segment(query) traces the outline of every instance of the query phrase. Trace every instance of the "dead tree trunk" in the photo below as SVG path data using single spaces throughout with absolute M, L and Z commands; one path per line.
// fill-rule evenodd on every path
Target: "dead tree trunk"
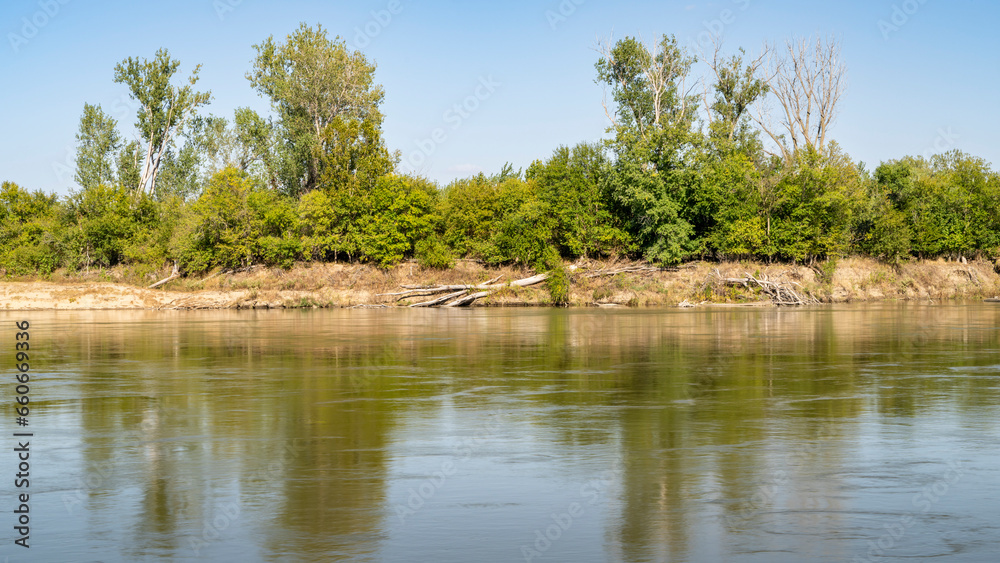
M 457 307 L 466 306 L 501 289 L 509 287 L 526 287 L 543 282 L 549 277 L 549 273 L 545 273 L 507 283 L 497 283 L 500 277 L 476 285 L 456 285 L 422 286 L 417 287 L 403 285 L 404 291 L 395 293 L 380 294 L 377 296 L 390 297 L 396 297 L 397 301 L 412 297 L 427 296 L 445 294 L 430 300 L 409 305 L 411 307 Z
M 180 277 L 177 264 L 175 261 L 171 275 L 166 278 L 155 283 L 149 286 L 148 285 L 148 289 L 153 289 L 169 282 Z

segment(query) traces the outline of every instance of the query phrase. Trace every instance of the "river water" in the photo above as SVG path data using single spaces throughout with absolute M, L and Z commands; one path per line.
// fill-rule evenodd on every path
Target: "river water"
M 4 410 L 7 452 L 1 456 L 5 540 L 0 555 L 15 561 L 128 561 L 681 562 L 921 561 L 994 562 L 1000 556 L 1000 306 L 973 303 L 934 305 L 903 304 L 785 309 L 612 310 L 599 309 L 343 310 L 183 312 L 0 312 L 0 347 L 11 382 L 16 320 L 31 322 L 30 549 L 14 545 L 16 447 L 13 409 Z

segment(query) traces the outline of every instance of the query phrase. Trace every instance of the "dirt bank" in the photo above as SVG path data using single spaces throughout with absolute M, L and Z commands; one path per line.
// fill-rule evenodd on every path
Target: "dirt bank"
M 531 276 L 532 271 L 514 268 L 487 268 L 474 261 L 460 261 L 453 270 L 428 270 L 410 262 L 388 270 L 357 264 L 305 264 L 286 270 L 258 267 L 239 273 L 218 273 L 200 278 L 181 278 L 152 290 L 145 288 L 161 274 L 165 278 L 169 271 L 147 275 L 149 279 L 129 279 L 129 272 L 121 269 L 71 276 L 58 273 L 45 279 L 0 281 L 0 308 L 10 310 L 65 309 L 183 309 L 406 306 L 420 299 L 398 301 L 378 294 L 397 292 L 402 285 L 475 284 L 500 275 L 507 281 Z M 766 304 L 770 301 L 759 290 L 724 284 L 719 279 L 752 276 L 788 285 L 803 295 L 825 302 L 913 300 L 976 299 L 1000 294 L 1000 278 L 990 262 L 915 261 L 893 266 L 866 259 L 852 258 L 815 266 L 742 262 L 719 263 L 693 262 L 672 270 L 632 272 L 587 277 L 594 273 L 615 271 L 624 264 L 588 261 L 566 264 L 572 280 L 570 295 L 571 306 L 660 306 L 730 304 Z M 476 302 L 476 306 L 518 306 L 547 305 L 550 297 L 544 283 L 533 287 L 504 289 Z

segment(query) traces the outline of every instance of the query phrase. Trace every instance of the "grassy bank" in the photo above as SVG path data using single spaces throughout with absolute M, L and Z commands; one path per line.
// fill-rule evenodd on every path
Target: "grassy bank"
M 528 277 L 535 272 L 521 268 L 488 268 L 475 261 L 459 261 L 454 268 L 445 270 L 428 269 L 408 262 L 387 270 L 368 265 L 344 263 L 297 265 L 289 269 L 256 267 L 240 272 L 215 272 L 203 277 L 179 278 L 151 291 L 146 286 L 169 275 L 169 270 L 142 273 L 124 268 L 91 271 L 72 275 L 59 271 L 44 278 L 21 278 L 0 282 L 0 307 L 9 310 L 52 309 L 136 309 L 263 308 L 382 306 L 408 306 L 424 298 L 396 299 L 380 295 L 397 291 L 404 285 L 475 284 L 503 275 L 503 282 Z M 921 300 L 976 299 L 1000 294 L 1000 278 L 991 262 L 911 261 L 894 266 L 863 258 L 849 258 L 814 266 L 744 262 L 711 263 L 693 262 L 672 270 L 629 272 L 601 276 L 624 266 L 611 262 L 586 261 L 565 265 L 570 278 L 569 306 L 607 306 L 656 307 L 684 305 L 766 305 L 770 300 L 758 290 L 724 284 L 720 278 L 737 278 L 748 274 L 794 287 L 798 292 L 826 303 Z M 506 288 L 476 302 L 476 306 L 550 306 L 551 298 L 545 284 L 524 288 Z

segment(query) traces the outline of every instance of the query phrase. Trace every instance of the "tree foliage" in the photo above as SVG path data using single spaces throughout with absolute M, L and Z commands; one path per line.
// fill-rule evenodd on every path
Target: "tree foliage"
M 840 255 L 863 254 L 894 263 L 913 257 L 999 256 L 1000 252 L 1000 176 L 984 160 L 956 151 L 928 158 L 906 157 L 882 163 L 872 173 L 853 161 L 829 135 L 845 75 L 837 42 L 792 42 L 781 57 L 769 49 L 752 59 L 742 49 L 727 58 L 716 48 L 700 98 L 691 77 L 696 60 L 670 35 L 648 45 L 633 37 L 600 45 L 595 80 L 607 89 L 608 139 L 562 147 L 522 171 L 508 163 L 496 174 L 457 179 L 444 186 L 398 172 L 399 153 L 387 148 L 382 131 L 382 87 L 374 81 L 375 64 L 323 29 L 302 24 L 281 42 L 271 37 L 259 44 L 248 78 L 254 89 L 271 100 L 274 113 L 266 116 L 241 107 L 230 117 L 197 114 L 210 95 L 194 91 L 198 67 L 182 87 L 172 84 L 180 64 L 161 48 L 152 60 L 127 58 L 115 67 L 115 81 L 126 85 L 140 107 L 135 124 L 141 139 L 124 141 L 114 120 L 98 106 L 85 103 L 77 136 L 76 190 L 62 198 L 28 190 L 8 181 L 0 186 L 0 270 L 7 275 L 48 274 L 61 267 L 72 271 L 140 264 L 148 271 L 176 263 L 186 275 L 259 263 L 287 267 L 299 260 L 360 260 L 387 268 L 411 257 L 429 268 L 450 268 L 459 257 L 546 270 L 553 305 L 567 303 L 569 278 L 562 260 L 614 256 L 639 257 L 664 266 L 688 259 L 759 259 L 832 264 Z M 772 128 L 761 111 L 766 100 L 778 100 L 780 124 Z M 767 153 L 762 138 L 778 146 L 779 155 Z
M 290 193 L 297 194 L 315 189 L 323 172 L 320 155 L 330 153 L 326 143 L 341 140 L 326 135 L 331 124 L 339 131 L 346 131 L 345 124 L 365 123 L 376 128 L 381 127 L 382 117 L 379 108 L 384 96 L 383 88 L 374 82 L 375 67 L 360 51 L 351 51 L 340 37 L 330 39 L 322 26 L 311 27 L 303 23 L 282 42 L 276 42 L 273 36 L 255 46 L 257 56 L 247 77 L 253 87 L 262 95 L 268 97 L 281 120 L 286 149 L 291 153 L 284 170 L 285 180 Z
M 85 103 L 76 139 L 78 143 L 76 158 L 76 171 L 74 179 L 84 189 L 103 184 L 115 184 L 119 178 L 116 172 L 115 160 L 122 147 L 122 140 L 117 128 L 116 120 L 104 113 L 100 106 Z
M 136 126 L 146 144 L 138 184 L 131 187 L 140 193 L 155 193 L 156 182 L 163 163 L 170 151 L 177 136 L 200 106 L 207 104 L 211 98 L 211 93 L 194 91 L 201 65 L 196 66 L 186 84 L 179 87 L 170 83 L 181 62 L 170 57 L 167 49 L 159 49 L 152 60 L 128 57 L 115 67 L 114 82 L 128 85 L 130 97 L 139 103 Z

